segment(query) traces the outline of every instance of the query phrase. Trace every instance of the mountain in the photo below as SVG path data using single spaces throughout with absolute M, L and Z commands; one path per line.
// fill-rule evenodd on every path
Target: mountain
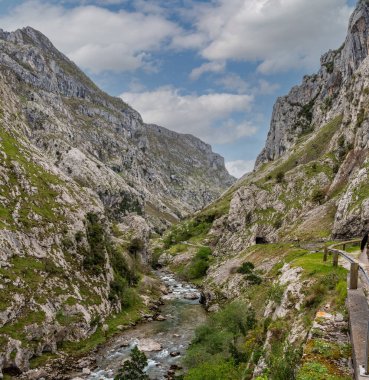
M 160 227 L 202 207 L 219 196 L 234 180 L 225 169 L 223 158 L 212 151 L 209 145 L 190 135 L 182 135 L 158 126 L 143 123 L 141 116 L 120 99 L 111 97 L 102 91 L 72 62 L 55 48 L 46 37 L 34 29 L 28 27 L 12 33 L 0 31 L 1 69 L 12 89 L 21 101 L 21 109 L 27 120 L 27 138 L 52 160 L 54 165 L 83 186 L 92 188 L 99 196 L 112 217 L 118 220 L 127 212 L 132 211 L 147 215 L 152 224 Z
M 234 180 L 225 169 L 223 158 L 212 151 L 210 146 L 190 135 L 182 135 L 155 125 L 145 124 L 138 113 L 120 99 L 112 97 L 103 92 L 73 63 L 55 48 L 46 37 L 34 29 L 28 27 L 11 33 L 0 30 L 0 309 L 0 374 L 17 375 L 30 369 L 30 361 L 45 353 L 52 355 L 60 348 L 88 349 L 90 341 L 97 343 L 135 321 L 151 308 L 155 309 L 160 285 L 146 268 L 148 239 L 153 232 L 158 232 L 181 217 L 202 207 L 219 196 Z
M 249 332 L 239 336 L 231 350 L 226 350 L 226 340 L 212 334 L 210 324 L 199 332 L 194 344 L 192 363 L 194 374 L 217 370 L 216 364 L 229 365 L 227 358 L 232 357 L 236 363 L 230 368 L 235 371 L 245 365 L 246 378 L 267 379 L 351 379 L 349 368 L 350 350 L 344 351 L 348 335 L 335 336 L 319 331 L 326 317 L 337 332 L 349 327 L 345 319 L 346 271 L 341 267 L 335 270 L 330 263 L 323 263 L 321 250 L 332 239 L 359 237 L 369 228 L 369 26 L 369 1 L 359 1 L 350 19 L 346 40 L 339 49 L 330 51 L 322 56 L 320 70 L 315 74 L 304 77 L 301 84 L 292 88 L 288 95 L 278 98 L 274 106 L 270 128 L 265 146 L 257 159 L 254 171 L 239 180 L 217 200 L 185 222 L 169 229 L 162 240 L 155 242 L 156 261 L 185 277 L 198 282 L 203 288 L 203 303 L 210 312 L 221 310 L 219 319 L 223 316 L 230 301 L 243 302 L 243 316 L 254 311 L 257 322 Z M 216 344 L 224 348 L 215 364 L 207 355 Z M 342 353 L 333 360 L 334 354 L 336 347 Z M 208 251 L 200 251 L 205 245 Z
M 315 75 L 305 76 L 301 85 L 293 87 L 287 96 L 279 98 L 274 106 L 270 129 L 265 147 L 257 158 L 254 172 L 240 179 L 227 194 L 208 208 L 208 213 L 214 213 L 218 209 L 226 210 L 215 222 L 209 236 L 218 254 L 237 252 L 258 241 L 303 240 L 311 238 L 347 237 L 360 235 L 368 229 L 368 211 L 369 193 L 367 189 L 368 167 L 368 136 L 369 67 L 368 48 L 369 26 L 369 4 L 361 0 L 350 19 L 347 37 L 343 45 L 337 50 L 331 50 L 322 56 L 320 69 Z

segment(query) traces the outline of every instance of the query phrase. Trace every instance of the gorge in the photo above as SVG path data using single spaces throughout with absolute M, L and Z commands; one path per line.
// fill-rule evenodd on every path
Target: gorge
M 150 359 L 147 373 L 153 378 L 182 378 L 186 380 L 251 379 L 343 380 L 352 378 L 350 340 L 348 335 L 347 294 L 347 264 L 336 267 L 322 260 L 324 247 L 336 240 L 361 236 L 368 229 L 369 121 L 369 2 L 360 0 L 351 16 L 346 40 L 341 47 L 322 56 L 320 69 L 316 74 L 304 77 L 301 84 L 276 101 L 265 147 L 257 158 L 255 169 L 236 181 L 225 169 L 224 160 L 202 141 L 190 135 L 182 135 L 152 124 L 145 124 L 138 112 L 122 101 L 103 92 L 41 33 L 29 27 L 12 32 L 0 31 L 0 371 L 4 379 L 113 379 L 119 365 L 136 342 L 149 339 L 160 346 L 157 352 L 146 351 Z M 358 254 L 359 247 L 351 247 L 353 254 Z

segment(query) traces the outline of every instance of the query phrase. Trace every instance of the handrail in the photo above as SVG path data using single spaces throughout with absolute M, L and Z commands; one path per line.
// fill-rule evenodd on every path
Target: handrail
M 339 250 L 334 247 L 340 246 L 344 246 L 348 244 L 359 243 L 361 242 L 361 239 L 355 239 L 353 240 L 345 241 L 338 243 L 335 244 L 328 247 L 327 250 L 332 253 L 336 253 L 340 255 L 345 258 L 345 259 L 351 263 L 357 263 L 361 272 L 362 272 L 368 285 L 369 285 L 369 277 L 367 273 L 359 261 L 355 259 L 350 256 L 343 250 Z

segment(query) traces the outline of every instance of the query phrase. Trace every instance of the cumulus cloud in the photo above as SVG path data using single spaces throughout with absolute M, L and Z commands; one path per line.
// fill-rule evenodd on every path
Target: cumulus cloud
M 190 79 L 192 80 L 196 80 L 201 76 L 206 73 L 209 72 L 217 73 L 222 72 L 225 70 L 225 63 L 223 62 L 207 62 L 209 63 L 205 63 L 198 67 L 192 70 L 190 74 Z
M 329 48 L 340 45 L 344 39 L 347 23 L 352 9 L 347 5 L 345 0 L 277 0 L 218 0 L 207 5 L 202 4 L 197 9 L 195 6 L 193 15 L 196 19 L 196 29 L 199 34 L 207 36 L 207 45 L 200 51 L 203 57 L 211 61 L 228 60 L 261 61 L 259 71 L 263 73 L 275 72 L 302 66 L 307 67 L 315 67 L 319 60 L 319 55 Z
M 49 37 L 55 45 L 79 65 L 96 73 L 108 70 L 119 72 L 141 68 L 149 69 L 153 67 L 149 52 L 158 51 L 174 36 L 180 33 L 180 29 L 176 24 L 157 14 L 147 14 L 122 10 L 115 12 L 105 8 L 92 5 L 81 6 L 70 8 L 37 0 L 32 0 L 15 7 L 10 14 L 0 17 L 0 24 L 4 30 L 12 30 L 29 25 L 39 30 Z
M 225 163 L 225 165 L 229 173 L 235 177 L 238 178 L 242 177 L 245 174 L 252 171 L 254 169 L 255 161 L 256 160 L 236 160 L 234 161 L 229 161 Z
M 127 102 L 140 112 L 145 122 L 150 123 L 154 123 L 181 133 L 190 133 L 200 138 L 209 143 L 214 143 L 221 144 L 230 143 L 240 138 L 253 135 L 257 132 L 257 128 L 250 123 L 246 122 L 239 123 L 230 118 L 233 113 L 244 113 L 249 111 L 253 100 L 253 96 L 244 94 L 217 93 L 202 95 L 190 94 L 192 95 L 183 95 L 177 90 L 171 87 L 162 87 L 154 91 L 134 92 L 126 92 L 121 95 L 122 99 Z

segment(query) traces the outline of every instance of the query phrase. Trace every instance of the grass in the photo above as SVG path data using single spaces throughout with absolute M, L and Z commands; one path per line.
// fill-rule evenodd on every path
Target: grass
M 22 149 L 18 139 L 2 128 L 0 130 L 0 145 L 7 158 L 0 156 L 0 164 L 7 168 L 8 178 L 6 183 L 0 187 L 0 195 L 6 199 L 6 203 L 0 204 L 0 228 L 13 228 L 16 222 L 13 217 L 16 206 L 20 204 L 18 223 L 19 221 L 25 230 L 29 230 L 34 227 L 46 226 L 57 221 L 58 225 L 64 221 L 62 209 L 56 200 L 59 193 L 56 189 L 62 182 L 59 178 L 32 162 L 28 154 Z M 36 214 L 42 219 L 36 221 L 32 214 Z M 24 183 L 34 190 L 32 192 L 26 189 Z
M 281 159 L 281 163 L 271 172 L 268 174 L 274 177 L 281 172 L 286 173 L 301 164 L 306 164 L 310 162 L 315 160 L 325 154 L 327 150 L 329 143 L 333 136 L 342 124 L 343 116 L 341 115 L 335 118 L 324 126 L 316 133 L 314 137 L 301 146 L 285 160 Z
M 311 276 L 324 276 L 330 273 L 336 273 L 343 276 L 348 272 L 343 267 L 337 266 L 339 267 L 333 267 L 331 261 L 323 262 L 323 254 L 320 252 L 317 253 L 313 253 L 307 254 L 294 260 L 290 264 L 294 267 L 302 267 L 304 270 L 304 275 L 307 279 Z

